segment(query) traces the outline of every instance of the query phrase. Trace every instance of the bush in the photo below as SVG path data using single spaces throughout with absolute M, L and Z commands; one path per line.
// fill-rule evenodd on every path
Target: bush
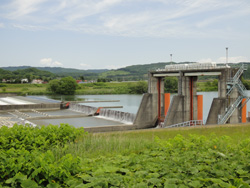
M 172 93 L 177 93 L 178 91 L 178 79 L 175 77 L 166 77 L 164 81 L 164 84 L 165 92 Z
M 130 94 L 141 94 L 146 93 L 148 89 L 148 85 L 147 82 L 143 81 L 141 81 L 137 82 L 138 83 L 131 85 L 133 84 L 129 84 L 128 89 Z
M 47 90 L 51 92 L 56 94 L 71 95 L 75 94 L 75 92 L 77 88 L 78 84 L 77 84 L 76 80 L 71 77 L 65 77 L 60 80 L 56 79 L 49 82 Z

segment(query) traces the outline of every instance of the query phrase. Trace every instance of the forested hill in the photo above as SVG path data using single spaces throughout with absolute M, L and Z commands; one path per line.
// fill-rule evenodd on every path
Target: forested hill
M 21 83 L 21 79 L 27 78 L 30 81 L 34 79 L 42 79 L 46 81 L 56 78 L 56 75 L 48 71 L 39 70 L 35 68 L 31 68 L 30 66 L 30 68 L 14 70 L 13 71 L 9 70 L 5 70 L 0 68 L 0 83 L 3 79 L 7 80 L 11 80 L 11 82 Z
M 41 71 L 51 72 L 51 75 L 45 75 L 43 73 L 39 73 L 39 75 L 51 77 L 62 77 L 71 76 L 77 79 L 82 78 L 89 80 L 92 79 L 96 80 L 99 78 L 103 78 L 120 81 L 123 80 L 146 80 L 148 75 L 148 71 L 153 70 L 160 68 L 160 69 L 164 68 L 167 64 L 170 64 L 170 62 L 161 62 L 157 63 L 148 64 L 140 65 L 134 65 L 114 70 L 101 69 L 83 70 L 70 68 L 52 67 L 32 67 Z M 32 70 L 31 67 L 27 66 L 22 66 L 18 67 L 2 67 L 2 71 L 9 71 L 11 72 L 0 73 L 3 74 L 8 74 L 12 75 L 14 73 L 10 71 L 15 71 L 19 70 L 19 71 L 28 69 L 29 71 Z M 246 79 L 250 79 L 250 62 L 244 62 L 244 64 L 247 64 L 249 68 L 248 69 L 244 74 L 244 78 Z M 181 62 L 177 64 L 186 64 L 192 63 L 194 62 Z M 229 64 L 235 66 L 240 66 L 241 62 L 237 64 Z M 27 72 L 24 72 L 23 75 L 27 74 Z M 34 73 L 31 72 L 31 74 L 36 75 L 37 73 L 32 74 Z M 176 64 L 174 61 L 173 64 Z
M 167 65 L 170 64 L 170 62 L 161 62 L 157 63 L 147 64 L 139 65 L 135 65 L 129 66 L 115 70 L 112 70 L 105 72 L 102 73 L 98 76 L 101 77 L 113 79 L 133 80 L 139 80 L 143 79 L 143 80 L 147 79 L 148 75 L 148 71 L 155 70 L 159 68 L 162 69 Z M 186 63 L 184 64 L 194 63 L 192 62 L 181 62 L 182 64 Z M 175 62 L 171 62 L 174 64 L 176 64 Z

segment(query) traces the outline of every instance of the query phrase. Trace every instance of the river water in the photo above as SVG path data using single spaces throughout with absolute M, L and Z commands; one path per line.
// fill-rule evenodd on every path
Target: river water
M 38 96 L 40 97 L 49 99 L 66 100 L 90 101 L 108 101 L 119 100 L 119 102 L 104 102 L 82 103 L 78 103 L 80 104 L 95 107 L 120 107 L 118 108 L 110 108 L 117 111 L 127 112 L 135 114 L 137 113 L 142 97 L 142 95 L 129 95 L 125 94 L 123 95 L 86 95 L 64 96 Z M 73 125 L 77 127 L 84 126 L 84 127 L 110 125 L 115 125 L 120 124 L 120 122 L 107 120 L 102 118 L 90 117 L 86 118 L 76 118 L 72 119 L 70 118 L 57 120 L 59 119 L 52 119 L 41 122 L 34 122 L 39 124 L 43 123 L 44 124 L 49 124 L 49 123 L 53 124 L 68 123 Z M 197 92 L 198 95 L 203 95 L 203 120 L 205 123 L 212 103 L 213 99 L 214 98 L 218 97 L 218 92 Z M 247 111 L 250 111 L 249 106 L 248 104 L 247 107 Z M 171 99 L 176 94 L 171 94 Z M 247 92 L 250 94 L 250 91 Z

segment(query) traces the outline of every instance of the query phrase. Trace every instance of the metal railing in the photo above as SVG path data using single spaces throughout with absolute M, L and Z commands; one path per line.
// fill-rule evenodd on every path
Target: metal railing
M 175 124 L 168 126 L 164 127 L 166 128 L 181 127 L 196 126 L 200 126 L 204 125 L 203 122 L 203 120 L 191 120 L 189 121 L 183 122 L 176 124 Z
M 241 94 L 241 95 L 245 96 L 246 95 L 245 93 L 246 89 L 245 87 L 239 78 L 240 78 L 240 77 L 247 68 L 247 66 L 243 64 L 242 65 L 237 72 L 234 77 L 228 80 L 227 83 L 227 84 L 231 85 L 231 87 L 227 93 L 227 95 L 230 95 L 232 91 L 235 88 L 233 87 L 237 87 L 237 88 Z
M 242 65 L 237 72 L 233 78 L 233 80 L 238 80 L 240 78 L 241 74 L 243 74 L 244 71 L 247 70 L 247 66 L 243 64 Z
M 227 95 L 228 96 L 229 96 L 234 88 L 235 87 L 236 87 L 241 96 L 238 97 L 234 102 L 225 112 L 221 117 L 222 118 L 218 118 L 218 124 L 225 124 L 232 115 L 236 108 L 240 107 L 240 108 L 244 107 L 245 104 L 249 101 L 249 97 L 247 97 L 246 91 L 247 91 L 245 87 L 242 82 L 241 83 L 240 77 L 247 68 L 247 66 L 243 64 L 242 65 L 236 73 L 233 78 L 229 79 L 227 82 L 228 85 L 231 85 L 231 88 L 228 90 Z M 241 103 L 243 98 L 244 98 L 248 99 L 240 106 Z
M 243 98 L 243 96 L 239 96 L 236 100 L 228 109 L 221 118 L 218 119 L 218 124 L 225 124 L 227 121 L 231 116 L 235 110 L 240 104 Z

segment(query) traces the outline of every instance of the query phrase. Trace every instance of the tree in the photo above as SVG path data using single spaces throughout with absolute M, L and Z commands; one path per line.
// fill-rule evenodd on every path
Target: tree
M 177 93 L 178 91 L 178 79 L 175 77 L 166 77 L 164 81 L 165 92 L 173 93 Z
M 143 81 L 140 81 L 138 82 L 134 85 L 130 85 L 129 88 L 129 93 L 132 94 L 141 94 L 146 93 L 148 89 L 148 85 L 147 82 Z
M 57 94 L 72 95 L 74 94 L 77 88 L 77 84 L 76 80 L 71 77 L 65 77 L 60 80 L 56 79 L 49 82 L 48 87 L 47 89 L 53 93 Z
M 79 79 L 83 81 L 85 80 L 84 76 L 80 76 Z

